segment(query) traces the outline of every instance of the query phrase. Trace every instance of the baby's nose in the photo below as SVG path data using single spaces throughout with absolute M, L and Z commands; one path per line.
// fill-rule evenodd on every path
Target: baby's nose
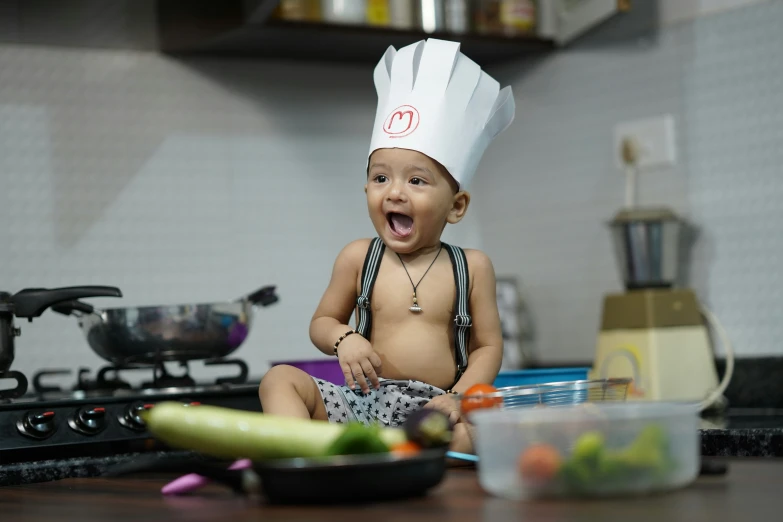
M 389 200 L 403 200 L 407 198 L 407 195 L 404 187 L 397 184 L 393 184 L 389 187 L 388 196 Z

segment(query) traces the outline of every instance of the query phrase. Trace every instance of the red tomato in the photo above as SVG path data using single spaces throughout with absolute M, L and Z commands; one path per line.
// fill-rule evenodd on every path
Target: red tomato
M 501 406 L 503 401 L 502 396 L 491 396 L 487 395 L 497 392 L 497 388 L 489 384 L 477 384 L 470 387 L 463 395 L 461 402 L 462 413 L 465 414 L 471 411 L 482 409 L 497 408 Z
M 551 480 L 558 472 L 561 465 L 561 457 L 558 450 L 552 446 L 547 444 L 535 444 L 528 447 L 520 456 L 518 462 L 519 471 L 524 478 L 533 482 L 545 482 Z

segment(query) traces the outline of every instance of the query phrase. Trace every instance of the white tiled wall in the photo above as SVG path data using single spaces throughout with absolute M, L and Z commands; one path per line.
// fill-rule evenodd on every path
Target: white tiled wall
M 700 230 L 690 267 L 690 281 L 702 299 L 724 324 L 739 355 L 783 354 L 783 280 L 781 276 L 783 208 L 783 62 L 779 56 L 783 46 L 783 2 L 775 0 L 673 26 L 652 40 L 632 42 L 624 47 L 576 50 L 534 65 L 521 77 L 511 65 L 498 74 L 514 81 L 519 118 L 483 164 L 487 173 L 475 199 L 494 202 L 479 209 L 479 218 L 485 230 L 484 245 L 500 272 L 517 274 L 534 318 L 536 355 L 547 360 L 591 359 L 599 320 L 602 293 L 621 289 L 605 224 L 623 202 L 624 178 L 613 166 L 611 151 L 612 127 L 617 122 L 671 112 L 676 117 L 680 161 L 674 169 L 640 178 L 640 203 L 672 205 Z
M 267 283 L 277 284 L 282 302 L 258 313 L 256 327 L 238 353 L 258 376 L 271 360 L 318 357 L 306 329 L 340 247 L 355 237 L 372 234 L 362 196 L 363 168 L 375 100 L 369 68 L 278 64 L 252 61 L 175 61 L 155 54 L 4 45 L 0 47 L 0 248 L 1 288 L 11 292 L 30 286 L 105 284 L 122 287 L 125 305 L 230 300 Z M 687 214 L 702 230 L 692 271 L 695 288 L 726 324 L 740 354 L 781 353 L 783 289 L 776 263 L 783 252 L 780 164 L 783 121 L 782 3 L 769 2 L 666 29 L 655 42 L 598 51 L 576 49 L 526 68 L 517 63 L 492 72 L 513 83 L 518 99 L 518 122 L 492 146 L 477 181 L 467 221 L 448 231 L 445 240 L 489 251 L 499 274 L 518 276 L 533 321 L 536 356 L 549 361 L 591 359 L 602 293 L 619 289 L 607 232 L 602 224 L 622 202 L 622 179 L 610 162 L 611 128 L 616 121 L 668 112 L 677 116 L 681 162 L 674 170 L 641 180 L 641 200 L 670 204 Z M 44 367 L 96 367 L 103 362 L 92 354 L 73 320 L 49 312 L 31 324 L 23 323 L 14 368 L 28 372 Z M 116 299 L 94 299 L 97 306 L 119 305 Z
M 335 256 L 348 241 L 374 233 L 366 213 L 363 189 L 365 161 L 376 98 L 367 68 L 308 67 L 264 64 L 251 61 L 180 63 L 153 54 L 10 46 L 0 46 L 0 268 L 0 288 L 13 293 L 23 288 L 97 284 L 120 286 L 125 298 L 88 300 L 97 305 L 112 306 L 231 300 L 266 284 L 277 284 L 281 301 L 273 307 L 259 310 L 251 336 L 235 355 L 247 359 L 254 375 L 261 375 L 269 361 L 323 357 L 310 343 L 307 325 L 328 282 Z M 91 352 L 74 320 L 48 312 L 31 324 L 23 323 L 14 368 L 27 372 L 46 367 L 96 367 L 104 362 Z M 477 221 L 472 213 L 460 227 L 449 231 L 445 240 L 481 248 Z

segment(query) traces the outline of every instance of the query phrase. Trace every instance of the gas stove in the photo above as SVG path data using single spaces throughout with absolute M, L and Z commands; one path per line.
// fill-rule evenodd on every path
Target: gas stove
M 157 402 L 173 400 L 188 404 L 206 404 L 250 411 L 261 411 L 257 393 L 258 383 L 248 382 L 248 365 L 240 359 L 203 360 L 204 366 L 224 366 L 237 368 L 235 373 L 209 381 L 193 379 L 186 363 L 179 363 L 184 372 L 174 376 L 164 365 L 127 367 L 105 366 L 93 374 L 89 369 L 81 368 L 74 372 L 68 369 L 43 369 L 33 375 L 31 389 L 21 397 L 0 399 L 0 465 L 15 463 L 84 457 L 97 457 L 166 450 L 165 446 L 152 438 L 139 415 L 142 410 L 154 407 Z M 51 381 L 76 373 L 75 383 L 66 390 Z M 140 384 L 131 384 L 132 373 L 145 379 Z

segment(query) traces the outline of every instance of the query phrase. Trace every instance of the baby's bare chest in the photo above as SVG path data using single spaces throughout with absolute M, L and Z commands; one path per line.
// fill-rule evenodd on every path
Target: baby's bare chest
M 431 267 L 416 265 L 405 268 L 398 260 L 385 257 L 379 269 L 370 300 L 371 309 L 374 319 L 385 322 L 390 321 L 416 319 L 423 322 L 448 324 L 452 321 L 456 291 L 453 268 L 449 258 L 442 255 Z M 418 313 L 411 310 L 415 306 L 419 308 Z M 362 287 L 359 280 L 357 291 Z

